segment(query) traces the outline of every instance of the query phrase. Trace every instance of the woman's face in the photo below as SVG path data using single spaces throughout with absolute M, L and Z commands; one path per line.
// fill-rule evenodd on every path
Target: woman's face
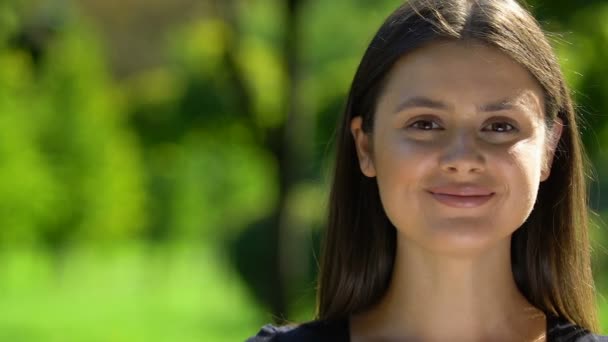
M 351 126 L 357 147 L 362 172 L 369 177 L 377 177 L 381 200 L 387 216 L 397 229 L 400 237 L 435 252 L 466 254 L 479 252 L 508 237 L 526 220 L 536 200 L 539 183 L 547 178 L 552 156 L 557 140 L 550 138 L 544 120 L 543 90 L 527 71 L 497 49 L 479 44 L 456 42 L 438 42 L 406 55 L 393 68 L 377 104 L 372 135 L 367 135 L 361 129 L 361 117 L 353 119 Z M 556 137 L 561 134 L 561 122 L 552 126 Z

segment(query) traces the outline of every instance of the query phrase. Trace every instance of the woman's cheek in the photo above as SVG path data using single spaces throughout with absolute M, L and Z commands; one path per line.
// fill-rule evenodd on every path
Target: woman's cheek
M 516 145 L 509 151 L 509 155 L 512 162 L 527 179 L 531 183 L 540 183 L 541 170 L 543 154 L 541 145 L 533 142 L 529 142 Z
M 538 188 L 540 181 L 540 156 L 533 147 L 521 145 L 516 149 L 512 149 L 509 153 L 506 162 L 503 162 L 502 172 L 511 180 L 506 183 L 508 183 L 515 198 L 520 198 L 519 205 L 526 206 L 526 210 L 530 210 L 536 200 Z
M 428 163 L 428 161 L 435 153 L 437 148 L 431 144 L 408 141 L 401 139 L 403 140 L 394 141 L 384 146 L 380 151 L 382 163 L 389 171 L 402 173 L 403 172 L 412 172 L 423 165 Z
M 411 194 L 415 194 L 417 189 L 422 186 L 423 181 L 428 178 L 430 174 L 436 174 L 437 163 L 433 161 L 433 153 L 430 149 L 409 145 L 402 145 L 397 148 L 387 149 L 384 151 L 381 165 L 378 165 L 377 171 L 378 182 L 382 196 L 386 200 L 390 198 L 390 203 L 384 203 L 389 206 L 397 205 L 393 201 L 400 201 L 405 193 Z

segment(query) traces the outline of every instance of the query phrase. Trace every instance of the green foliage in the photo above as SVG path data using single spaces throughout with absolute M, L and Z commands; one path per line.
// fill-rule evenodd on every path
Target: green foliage
M 0 129 L 4 132 L 0 147 L 4 167 L 0 171 L 0 196 L 5 204 L 2 208 L 0 243 L 26 242 L 31 243 L 47 242 L 53 244 L 77 240 L 113 240 L 131 237 L 142 227 L 144 195 L 141 166 L 138 160 L 140 152 L 134 136 L 124 126 L 124 112 L 117 104 L 103 64 L 102 54 L 93 38 L 81 24 L 75 27 L 67 26 L 57 34 L 42 61 L 35 61 L 26 47 L 19 47 L 0 51 L 1 68 L 0 73 L 0 109 L 3 114 L 0 120 Z
M 231 32 L 224 22 L 212 20 L 193 23 L 177 29 L 169 34 L 169 49 L 170 63 L 164 68 L 135 76 L 126 82 L 125 88 L 132 115 L 131 126 L 142 138 L 147 175 L 150 182 L 151 219 L 146 234 L 155 239 L 202 239 L 206 241 L 223 241 L 242 230 L 249 223 L 268 214 L 276 204 L 276 184 L 277 173 L 274 159 L 259 143 L 260 133 L 259 128 L 271 125 L 278 120 L 278 108 L 269 108 L 254 101 L 251 118 L 244 112 L 246 103 L 235 94 L 235 82 L 227 73 L 224 58 L 228 48 L 223 40 Z M 245 74 L 245 82 L 258 82 L 262 77 Z M 255 106 L 262 106 L 266 111 L 256 111 Z M 254 88 L 250 83 L 246 83 L 249 90 Z M 261 81 L 269 84 L 274 81 Z
M 263 318 L 252 299 L 246 295 L 237 275 L 228 266 L 220 249 L 209 247 L 202 248 L 191 245 L 168 245 L 156 247 L 137 243 L 121 244 L 106 248 L 77 248 L 66 250 L 56 262 L 52 255 L 33 249 L 7 249 L 0 253 L 0 326 L 0 340 L 26 342 L 32 341 L 65 342 L 96 341 L 134 342 L 145 341 L 241 341 L 255 333 L 267 318 Z

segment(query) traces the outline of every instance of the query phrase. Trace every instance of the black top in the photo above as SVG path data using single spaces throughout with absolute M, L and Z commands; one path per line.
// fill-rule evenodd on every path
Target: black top
M 325 342 L 349 342 L 350 338 L 349 333 L 349 324 L 347 319 L 335 321 L 314 321 L 298 325 L 277 327 L 269 324 L 264 326 L 256 336 L 250 338 L 245 342 L 302 342 L 306 341 Z M 593 334 L 582 328 L 569 322 L 562 318 L 547 316 L 547 342 L 589 342 L 593 341 L 604 342 L 608 342 L 608 336 L 601 336 Z

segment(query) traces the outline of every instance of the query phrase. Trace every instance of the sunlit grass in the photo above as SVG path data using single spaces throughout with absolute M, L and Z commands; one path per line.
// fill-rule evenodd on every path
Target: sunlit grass
M 236 276 L 230 270 L 225 257 L 212 249 L 181 247 L 153 248 L 140 245 L 132 245 L 105 251 L 81 249 L 67 252 L 55 261 L 46 253 L 35 250 L 23 250 L 5 251 L 0 259 L 0 341 L 91 341 L 133 342 L 142 341 L 241 341 L 255 333 L 264 322 L 264 317 Z
M 598 300 L 598 307 L 599 309 L 598 316 L 600 327 L 600 333 L 603 335 L 608 335 L 608 299 L 606 295 L 604 295 L 608 293 L 606 287 L 601 287 L 598 291 L 602 294 L 597 296 Z

